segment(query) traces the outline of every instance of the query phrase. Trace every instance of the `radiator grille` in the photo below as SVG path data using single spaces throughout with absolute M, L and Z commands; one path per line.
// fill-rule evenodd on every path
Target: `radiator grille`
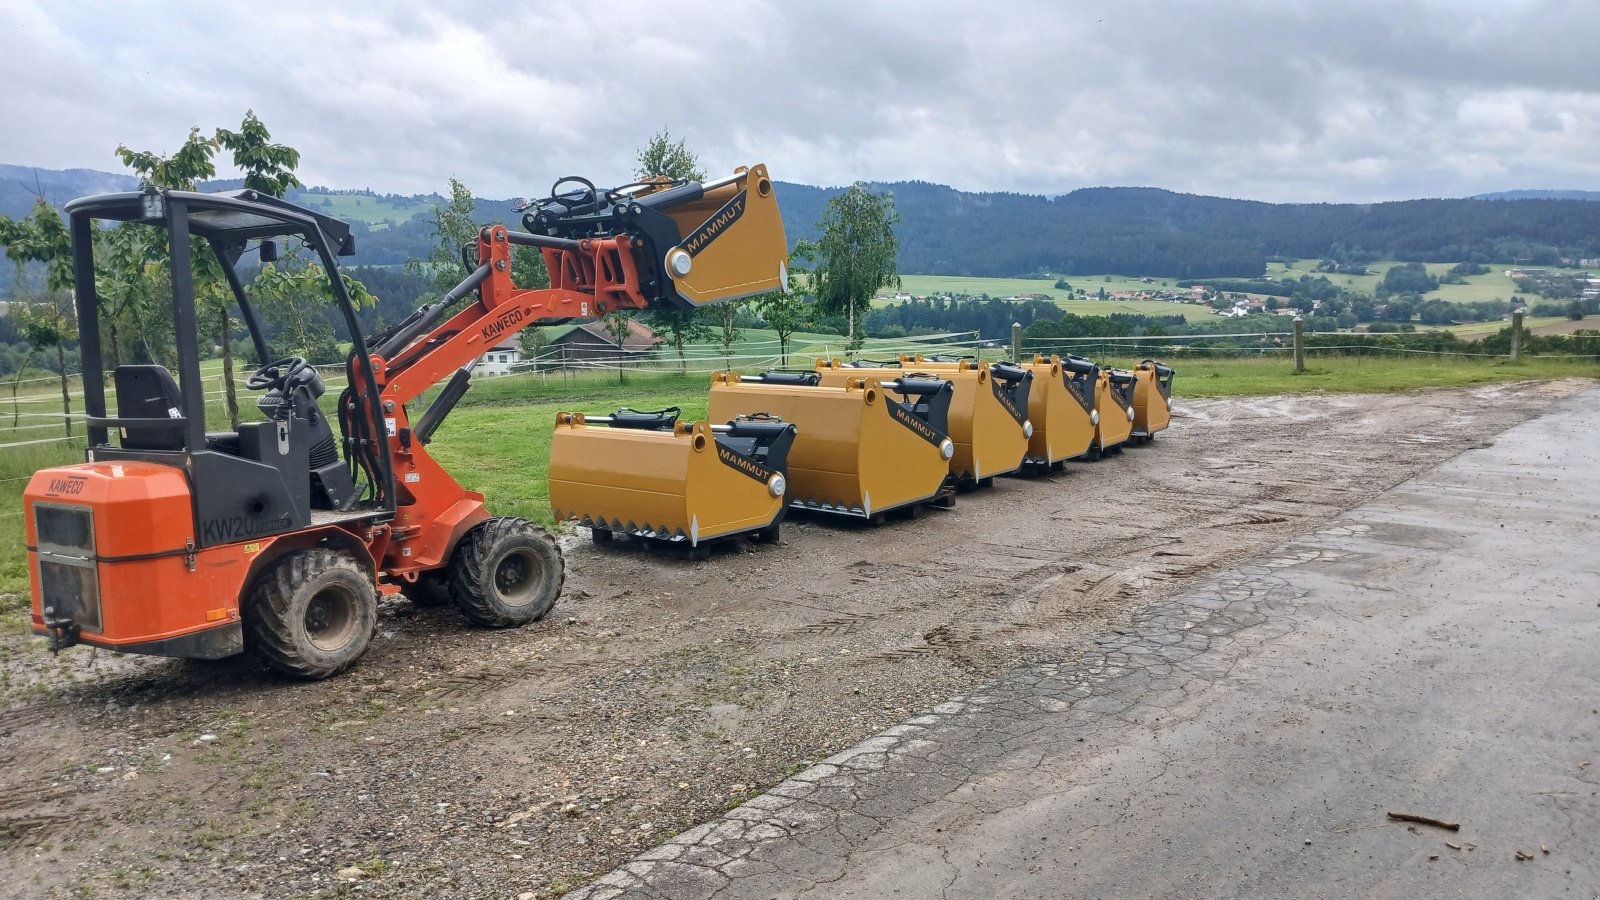
M 75 622 L 83 631 L 102 631 L 102 614 L 92 516 L 90 508 L 63 504 L 35 503 L 33 509 L 37 550 L 37 575 L 43 616 L 47 624 Z

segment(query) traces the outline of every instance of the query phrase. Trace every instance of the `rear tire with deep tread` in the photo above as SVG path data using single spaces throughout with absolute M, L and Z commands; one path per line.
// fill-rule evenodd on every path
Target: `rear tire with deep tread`
M 328 678 L 350 667 L 368 651 L 375 628 L 377 613 L 376 592 L 369 573 L 349 555 L 326 549 L 308 549 L 288 554 L 257 578 L 243 610 L 248 649 L 267 666 L 289 676 L 310 680 Z
M 544 617 L 557 602 L 564 580 L 564 559 L 553 537 L 540 526 L 519 517 L 493 517 L 472 528 L 460 541 L 451 562 L 451 583 L 456 603 L 466 617 L 477 625 L 495 628 L 519 627 Z

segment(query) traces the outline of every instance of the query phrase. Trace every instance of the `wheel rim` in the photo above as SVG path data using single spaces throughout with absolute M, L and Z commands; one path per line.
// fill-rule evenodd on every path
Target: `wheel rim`
M 543 578 L 544 565 L 542 559 L 530 549 L 518 548 L 508 552 L 495 566 L 493 580 L 495 590 L 502 602 L 511 607 L 520 607 L 530 605 L 538 600 Z
M 340 586 L 328 586 L 317 592 L 308 603 L 304 618 L 304 626 L 309 642 L 319 650 L 327 652 L 340 650 L 351 642 L 359 630 L 358 600 L 350 590 Z

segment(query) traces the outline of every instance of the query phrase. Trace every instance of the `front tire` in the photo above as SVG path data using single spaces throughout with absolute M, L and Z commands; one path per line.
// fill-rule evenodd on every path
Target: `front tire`
M 326 678 L 347 669 L 366 653 L 375 630 L 377 610 L 376 594 L 370 575 L 350 556 L 323 548 L 291 552 L 263 574 L 254 586 L 244 612 L 249 649 L 267 666 L 289 676 L 309 680 Z
M 451 582 L 456 603 L 469 620 L 480 626 L 497 628 L 518 627 L 544 617 L 556 603 L 564 581 L 564 561 L 558 546 L 548 532 L 528 520 L 515 517 L 493 517 L 479 524 L 462 537 L 451 563 Z

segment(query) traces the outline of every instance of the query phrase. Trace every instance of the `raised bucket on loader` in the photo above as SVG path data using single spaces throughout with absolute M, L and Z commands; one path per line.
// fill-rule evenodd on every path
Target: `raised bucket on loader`
M 954 497 L 944 488 L 955 447 L 946 430 L 953 387 L 946 380 L 902 378 L 883 380 L 873 373 L 861 373 L 834 386 L 823 386 L 817 372 L 772 372 L 762 375 L 714 374 L 708 408 L 713 419 L 766 412 L 794 425 L 799 429 L 788 458 L 788 501 L 795 508 L 862 518 L 879 524 L 886 513 L 903 507 L 915 512 L 921 504 L 951 505 Z
M 950 417 L 950 434 L 956 446 L 950 472 L 959 484 L 988 486 L 994 476 L 1016 472 L 1022 465 L 1034 427 L 1028 417 L 1032 373 L 1011 363 L 980 364 L 970 359 L 918 361 L 918 357 L 903 357 L 893 364 L 916 379 L 919 373 L 949 380 L 954 386 Z M 856 375 L 872 366 L 819 360 L 817 366 L 825 384 Z
M 1170 400 L 1175 370 L 1155 360 L 1145 359 L 1137 366 L 1133 373 L 1136 379 L 1133 395 L 1134 418 L 1131 437 L 1136 444 L 1153 440 L 1156 432 L 1166 429 L 1170 423 Z
M 607 417 L 565 412 L 558 413 L 549 461 L 549 493 L 557 519 L 591 528 L 595 542 L 607 542 L 618 534 L 700 550 L 709 541 L 751 533 L 756 540 L 775 540 L 785 513 L 788 457 L 797 433 L 794 425 L 769 416 L 730 417 L 726 424 L 681 421 L 677 407 L 649 413 L 624 408 Z
M 1136 377 L 1130 372 L 1105 367 L 1100 369 L 1096 387 L 1096 436 L 1088 455 L 1088 459 L 1097 459 L 1103 454 L 1120 452 L 1122 445 L 1130 440 L 1135 414 L 1133 399 Z

